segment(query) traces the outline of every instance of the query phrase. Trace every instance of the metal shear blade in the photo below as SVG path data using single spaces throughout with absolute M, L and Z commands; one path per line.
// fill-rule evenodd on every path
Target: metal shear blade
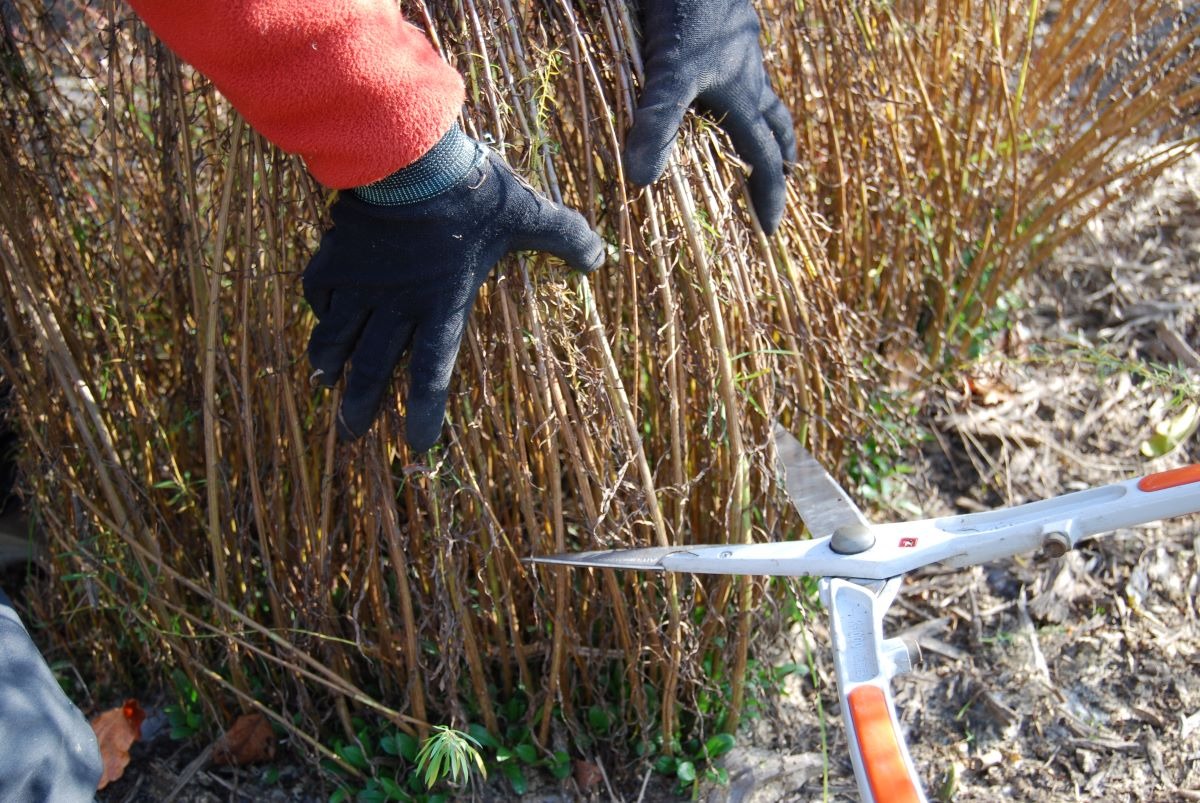
M 831 535 L 840 528 L 848 525 L 860 527 L 870 526 L 868 520 L 842 487 L 790 432 L 776 422 L 773 432 L 780 467 L 783 471 L 785 488 L 792 503 L 814 538 Z
M 530 563 L 560 565 L 585 568 L 600 568 L 653 571 L 665 571 L 662 559 L 670 555 L 689 551 L 693 547 L 683 546 L 674 547 L 654 547 L 637 549 L 601 550 L 532 557 L 527 559 Z

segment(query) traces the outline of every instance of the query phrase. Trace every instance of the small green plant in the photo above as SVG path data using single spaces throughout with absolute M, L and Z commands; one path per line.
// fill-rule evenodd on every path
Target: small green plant
M 196 687 L 182 670 L 176 669 L 172 671 L 172 681 L 176 690 L 178 702 L 166 705 L 163 710 L 170 726 L 170 737 L 176 740 L 185 740 L 197 734 L 203 728 L 203 716 L 199 690 Z
M 1105 342 L 1094 344 L 1080 345 L 1075 340 L 1061 343 L 1062 350 L 1039 346 L 1031 347 L 1027 361 L 1034 364 L 1065 365 L 1087 365 L 1094 371 L 1098 380 L 1104 380 L 1126 372 L 1140 387 L 1157 389 L 1166 397 L 1168 409 L 1183 409 L 1188 403 L 1200 400 L 1200 385 L 1185 367 L 1174 365 L 1166 365 L 1147 360 L 1131 359 L 1118 345 Z
M 500 705 L 497 711 L 508 724 L 497 738 L 480 723 L 470 723 L 464 731 L 445 726 L 435 726 L 431 735 L 422 743 L 414 737 L 387 724 L 372 726 L 355 719 L 355 739 L 335 741 L 330 747 L 339 760 L 323 762 L 324 768 L 338 779 L 338 786 L 329 803 L 383 803 L 390 800 L 408 803 L 445 803 L 454 797 L 453 790 L 446 790 L 444 786 L 462 786 L 476 771 L 486 779 L 490 771 L 497 770 L 508 780 L 514 794 L 521 795 L 529 790 L 528 773 L 533 770 L 546 771 L 560 781 L 570 775 L 572 766 L 569 754 L 562 750 L 548 753 L 537 745 L 525 722 L 528 700 L 518 695 Z
M 700 780 L 706 780 L 723 785 L 729 782 L 728 772 L 722 767 L 712 766 L 712 762 L 729 752 L 736 744 L 735 736 L 722 732 L 701 743 L 696 740 L 689 740 L 683 744 L 677 755 L 661 755 L 654 764 L 654 770 L 661 774 L 675 777 L 677 784 L 677 790 L 681 795 L 691 790 L 695 796 Z
M 193 477 L 191 471 L 184 471 L 181 477 L 162 481 L 154 484 L 153 488 L 171 491 L 172 495 L 167 504 L 173 508 L 182 510 L 199 499 L 199 493 L 207 481 L 202 477 Z
M 486 767 L 479 751 L 480 743 L 470 735 L 447 726 L 435 726 L 433 734 L 427 738 L 416 757 L 417 771 L 422 774 L 427 788 L 432 788 L 439 780 L 446 779 L 453 784 L 462 784 L 470 778 L 473 766 L 486 778 Z
M 1003 647 L 1008 647 L 1012 645 L 1016 635 L 1007 631 L 1000 630 L 991 636 L 981 636 L 980 641 L 985 644 L 992 645 L 997 645 Z

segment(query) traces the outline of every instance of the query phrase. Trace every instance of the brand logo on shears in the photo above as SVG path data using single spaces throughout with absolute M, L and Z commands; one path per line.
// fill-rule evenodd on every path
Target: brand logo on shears
M 916 537 L 901 537 L 898 546 L 901 548 L 916 548 L 918 541 Z

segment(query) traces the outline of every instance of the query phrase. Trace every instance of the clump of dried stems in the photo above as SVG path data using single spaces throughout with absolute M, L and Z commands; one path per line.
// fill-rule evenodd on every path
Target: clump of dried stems
M 327 194 L 243 124 L 204 80 L 169 54 L 120 3 L 54 5 L 12 0 L 0 13 L 0 251 L 5 374 L 29 511 L 52 545 L 46 582 L 30 599 L 50 645 L 109 687 L 183 669 L 219 723 L 239 707 L 260 709 L 315 753 L 354 716 L 381 717 L 416 735 L 430 723 L 476 721 L 496 730 L 498 704 L 524 694 L 534 735 L 547 746 L 553 721 L 585 729 L 587 708 L 603 704 L 625 717 L 608 735 L 621 745 L 679 733 L 699 690 L 718 685 L 701 667 L 724 666 L 724 728 L 734 728 L 745 704 L 745 672 L 765 593 L 757 582 L 533 569 L 520 558 L 576 548 L 783 539 L 802 532 L 774 477 L 770 424 L 778 417 L 832 465 L 874 424 L 885 388 L 934 376 L 967 352 L 996 299 L 1093 214 L 1197 147 L 1185 128 L 1197 97 L 1197 25 L 1170 2 L 978 2 L 919 4 L 759 1 L 775 87 L 794 113 L 801 148 L 782 230 L 767 240 L 748 214 L 742 167 L 715 125 L 689 118 L 668 175 L 644 192 L 623 181 L 619 155 L 634 107 L 639 70 L 634 22 L 625 2 L 479 0 L 404 5 L 468 81 L 467 130 L 489 139 L 532 184 L 582 211 L 614 247 L 608 267 L 588 280 L 571 278 L 542 254 L 508 259 L 484 290 L 459 361 L 444 449 L 417 459 L 402 446 L 402 393 L 363 443 L 338 446 L 331 423 L 338 396 L 309 387 L 304 348 L 312 317 L 300 301 L 298 276 L 322 226 Z

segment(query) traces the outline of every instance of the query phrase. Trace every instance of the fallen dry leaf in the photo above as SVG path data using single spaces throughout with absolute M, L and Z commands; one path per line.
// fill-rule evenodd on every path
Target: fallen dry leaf
M 968 376 L 963 379 L 969 401 L 986 406 L 995 406 L 1012 398 L 1013 390 L 1007 383 L 998 377 L 981 376 Z
M 586 791 L 600 783 L 603 778 L 603 774 L 597 765 L 587 761 L 579 760 L 575 760 L 573 769 L 575 780 L 580 789 Z
M 231 727 L 214 745 L 212 761 L 214 765 L 246 765 L 271 761 L 275 757 L 276 738 L 274 732 L 265 716 L 261 712 L 241 715 Z
M 121 778 L 130 760 L 129 747 L 140 738 L 140 728 L 145 717 L 145 713 L 136 699 L 130 698 L 120 707 L 104 711 L 92 720 L 91 724 L 97 738 L 103 763 L 103 772 L 96 790 L 103 789 L 109 784 Z

